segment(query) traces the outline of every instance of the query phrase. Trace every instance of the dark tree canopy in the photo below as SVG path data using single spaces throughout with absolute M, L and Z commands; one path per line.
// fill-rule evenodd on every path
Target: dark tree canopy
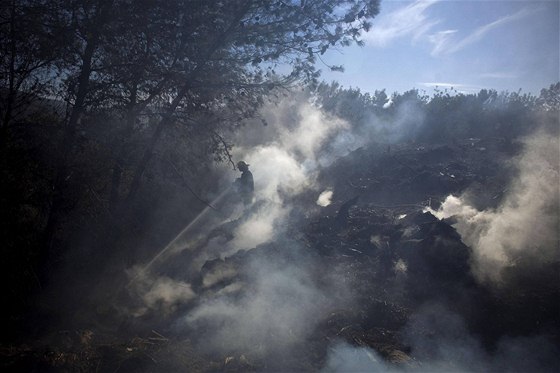
M 198 194 L 208 186 L 193 182 L 211 161 L 230 161 L 231 136 L 246 119 L 255 116 L 267 97 L 299 84 L 315 84 L 321 75 L 315 59 L 328 50 L 360 42 L 360 32 L 367 29 L 379 10 L 379 0 L 313 0 L 299 1 L 249 0 L 215 1 L 185 0 L 7 0 L 0 7 L 0 138 L 2 219 L 17 215 L 34 223 L 29 225 L 22 224 L 17 218 L 2 227 L 4 233 L 13 232 L 6 244 L 7 264 L 30 263 L 41 279 L 48 269 L 74 246 L 71 238 L 86 230 L 101 247 L 114 248 L 125 230 L 143 229 L 136 216 L 144 216 L 161 193 L 151 193 L 150 189 L 178 185 Z M 34 283 L 35 275 L 26 274 L 23 283 Z M 24 213 L 20 206 L 32 206 Z

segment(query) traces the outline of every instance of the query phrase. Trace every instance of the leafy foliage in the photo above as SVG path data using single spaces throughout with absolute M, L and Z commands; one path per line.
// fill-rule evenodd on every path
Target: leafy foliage
M 319 75 L 314 59 L 331 48 L 358 43 L 360 31 L 369 29 L 372 18 L 378 13 L 379 0 L 317 0 L 297 1 L 257 0 L 214 1 L 184 0 L 8 0 L 0 5 L 0 138 L 2 218 L 2 234 L 7 255 L 3 272 L 8 278 L 4 283 L 21 284 L 13 288 L 14 309 L 25 306 L 27 293 L 39 290 L 64 260 L 78 263 L 85 277 L 94 268 L 112 260 L 129 260 L 133 253 L 124 252 L 146 237 L 160 206 L 173 204 L 175 210 L 161 235 L 165 237 L 204 206 L 188 193 L 211 192 L 213 187 L 204 177 L 213 161 L 231 161 L 229 138 L 267 99 L 297 84 L 317 82 Z

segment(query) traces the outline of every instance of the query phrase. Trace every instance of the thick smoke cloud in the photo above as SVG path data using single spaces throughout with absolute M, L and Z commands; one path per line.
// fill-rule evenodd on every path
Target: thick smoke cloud
M 440 219 L 452 217 L 456 219 L 455 227 L 461 235 L 464 242 L 473 248 L 472 270 L 480 281 L 502 282 L 503 269 L 515 267 L 519 270 L 535 269 L 542 265 L 560 260 L 559 235 L 559 212 L 560 206 L 559 193 L 559 142 L 557 134 L 541 131 L 525 139 L 523 154 L 515 160 L 518 172 L 511 184 L 504 199 L 498 208 L 480 211 L 469 204 L 468 197 L 448 196 L 438 211 L 430 211 Z
M 242 158 L 251 164 L 251 168 L 255 175 L 255 186 L 257 195 L 262 198 L 278 201 L 314 186 L 316 174 L 320 166 L 324 166 L 322 160 L 327 146 L 337 134 L 346 132 L 349 126 L 345 121 L 325 114 L 308 100 L 306 94 L 302 93 L 290 98 L 286 98 L 276 105 L 270 105 L 264 109 L 262 115 L 269 125 L 265 126 L 255 124 L 247 126 L 240 134 L 236 142 L 237 146 L 234 150 L 234 156 L 237 160 Z

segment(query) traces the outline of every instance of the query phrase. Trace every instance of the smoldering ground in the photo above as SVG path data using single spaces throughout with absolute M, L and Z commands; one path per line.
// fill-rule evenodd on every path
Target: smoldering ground
M 469 331 L 462 317 L 441 304 L 426 304 L 410 317 L 409 321 L 401 332 L 402 338 L 409 346 L 411 356 L 404 355 L 398 362 L 389 363 L 378 353 L 370 348 L 353 346 L 341 340 L 331 345 L 323 372 L 392 372 L 396 373 L 411 372 L 556 372 L 559 366 L 557 355 L 560 351 L 553 341 L 544 336 L 518 337 L 503 337 L 492 352 L 487 350 L 473 333 Z
M 560 259 L 559 213 L 560 208 L 559 173 L 560 145 L 557 131 L 546 131 L 542 129 L 523 140 L 524 150 L 514 161 L 518 173 L 512 181 L 502 202 L 497 208 L 480 211 L 468 203 L 468 192 L 464 197 L 448 196 L 438 211 L 431 211 L 440 219 L 452 217 L 456 220 L 454 226 L 461 235 L 465 243 L 474 249 L 474 256 L 472 260 L 472 269 L 478 280 L 499 283 L 504 281 L 503 275 L 505 270 L 516 272 L 538 271 L 548 264 L 557 263 Z
M 233 296 L 217 294 L 209 297 L 203 301 L 181 320 L 177 320 L 179 328 L 183 322 L 197 330 L 206 330 L 205 336 L 201 338 L 202 346 L 206 350 L 230 353 L 268 354 L 289 351 L 308 337 L 320 321 L 318 316 L 344 299 L 340 287 L 334 282 L 327 284 L 320 284 L 314 274 L 318 273 L 318 268 L 314 268 L 315 264 L 296 243 L 285 241 L 279 245 L 278 250 L 284 251 L 281 255 L 257 258 L 250 262 L 241 279 L 243 291 L 239 296 Z M 293 263 L 280 259 L 286 257 L 286 252 L 290 252 L 290 256 L 297 258 L 297 262 Z
M 154 264 L 134 271 L 140 279 L 134 281 L 133 292 L 143 303 L 132 310 L 137 316 L 156 312 L 168 317 L 166 321 L 174 332 L 194 339 L 200 351 L 221 356 L 247 354 L 254 358 L 281 352 L 286 356 L 294 353 L 319 325 L 322 316 L 334 307 L 354 302 L 341 279 L 336 276 L 318 276 L 322 264 L 297 237 L 299 218 L 312 215 L 335 199 L 345 199 L 330 185 L 320 185 L 317 177 L 319 170 L 370 139 L 361 133 L 367 129 L 361 126 L 354 133 L 348 123 L 323 113 L 309 102 L 297 97 L 266 108 L 262 113 L 269 125 L 248 126 L 237 140 L 233 153 L 236 160 L 245 159 L 255 177 L 255 205 L 246 209 L 237 204 L 226 218 L 211 209 L 195 223 L 200 227 L 187 229 L 155 256 Z M 472 269 L 480 280 L 497 278 L 490 276 L 505 268 L 538 268 L 538 264 L 559 260 L 553 246 L 559 242 L 552 229 L 559 216 L 551 206 L 558 203 L 553 187 L 558 184 L 558 167 L 554 160 L 557 137 L 537 135 L 526 140 L 525 152 L 516 160 L 519 172 L 499 208 L 482 212 L 468 206 L 460 199 L 448 199 L 434 215 L 449 218 L 449 209 L 453 201 L 460 211 L 454 213 L 458 232 L 473 250 Z M 402 366 L 403 371 L 425 370 L 442 371 L 451 370 L 484 371 L 510 366 L 549 369 L 554 363 L 555 346 L 546 337 L 538 334 L 521 338 L 501 338 L 491 353 L 460 315 L 445 305 L 427 305 L 416 312 L 401 333 L 411 348 L 411 355 L 424 365 Z M 364 368 L 385 371 L 395 370 L 371 350 L 350 348 L 344 345 L 334 345 L 325 367 L 326 371 L 346 371 L 363 367 L 354 363 L 364 361 Z M 297 204 L 298 196 L 308 192 L 314 196 L 308 205 Z M 526 229 L 530 220 L 542 223 L 535 233 Z M 520 246 L 538 242 L 525 253 Z M 225 170 L 226 179 L 232 180 L 237 174 Z M 371 128 L 372 133 L 380 133 L 374 122 Z M 537 347 L 533 350 L 523 347 L 527 343 Z M 518 235 L 514 243 L 511 234 L 512 230 Z M 498 251 L 499 255 L 489 254 L 486 250 Z M 400 268 L 406 271 L 406 263 L 401 262 Z M 413 123 L 409 117 L 403 123 Z
M 470 331 L 464 318 L 469 312 L 461 315 L 440 304 L 425 306 L 412 317 L 403 331 L 404 337 L 411 347 L 413 356 L 418 356 L 423 365 L 405 366 L 399 369 L 368 360 L 363 367 L 372 367 L 381 371 L 414 371 L 419 370 L 436 371 L 556 371 L 560 366 L 557 356 L 560 351 L 555 338 L 554 313 L 560 299 L 557 286 L 558 280 L 558 265 L 560 258 L 559 233 L 559 139 L 557 129 L 543 127 L 522 140 L 523 150 L 512 162 L 515 173 L 498 207 L 479 210 L 469 203 L 471 192 L 467 191 L 461 196 L 448 196 L 437 211 L 426 209 L 440 219 L 446 219 L 455 227 L 465 243 L 473 249 L 470 264 L 473 275 L 494 297 L 515 299 L 515 309 L 498 306 L 494 312 L 511 312 L 517 316 L 516 320 L 503 321 L 499 337 L 490 350 L 477 335 L 483 331 Z M 358 351 L 347 346 L 338 346 L 333 353 L 340 354 L 339 360 L 346 361 L 348 353 L 364 355 L 364 351 Z M 485 308 L 485 302 L 473 297 L 471 303 Z M 523 336 L 509 335 L 508 329 L 515 329 Z M 330 363 L 329 371 L 338 370 L 337 366 Z M 493 320 L 493 324 L 501 324 L 501 320 Z
M 225 217 L 208 208 L 175 239 L 158 253 L 146 266 L 132 269 L 131 291 L 142 300 L 142 305 L 130 309 L 136 316 L 157 312 L 163 315 L 175 315 L 174 328 L 178 332 L 201 336 L 199 347 L 206 352 L 228 353 L 254 351 L 265 355 L 274 351 L 290 351 L 305 340 L 321 320 L 320 316 L 336 305 L 352 303 L 344 283 L 334 273 L 318 275 L 323 270 L 319 261 L 310 256 L 306 247 L 296 240 L 287 239 L 298 224 L 299 217 L 321 208 L 314 203 L 325 187 L 317 184 L 317 176 L 321 167 L 328 166 L 331 161 L 357 148 L 378 132 L 372 123 L 371 133 L 364 138 L 366 128 L 360 128 L 360 133 L 350 131 L 348 123 L 324 113 L 302 96 L 297 95 L 264 109 L 262 115 L 266 118 L 267 126 L 249 124 L 237 139 L 233 154 L 236 160 L 244 159 L 249 164 L 255 178 L 255 204 L 247 209 L 234 208 L 231 216 Z M 282 254 L 249 259 L 249 264 L 241 267 L 230 264 L 247 250 L 262 247 L 267 244 L 275 245 Z M 302 193 L 311 191 L 314 197 L 309 206 L 301 206 L 293 201 Z M 182 305 L 187 305 L 188 313 L 176 315 Z M 222 208 L 222 199 L 211 203 L 218 209 Z M 225 171 L 232 179 L 237 175 Z M 227 192 L 223 203 L 228 204 Z M 330 199 L 336 191 L 330 190 Z

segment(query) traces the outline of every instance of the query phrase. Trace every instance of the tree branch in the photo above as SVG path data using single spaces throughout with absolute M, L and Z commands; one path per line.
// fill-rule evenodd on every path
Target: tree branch
M 170 158 L 167 158 L 168 163 L 169 163 L 175 172 L 181 179 L 183 183 L 183 184 L 191 193 L 196 198 L 201 202 L 212 209 L 219 212 L 219 210 L 218 210 L 208 202 L 202 198 L 196 193 L 194 191 L 187 182 L 185 178 L 180 172 Z

